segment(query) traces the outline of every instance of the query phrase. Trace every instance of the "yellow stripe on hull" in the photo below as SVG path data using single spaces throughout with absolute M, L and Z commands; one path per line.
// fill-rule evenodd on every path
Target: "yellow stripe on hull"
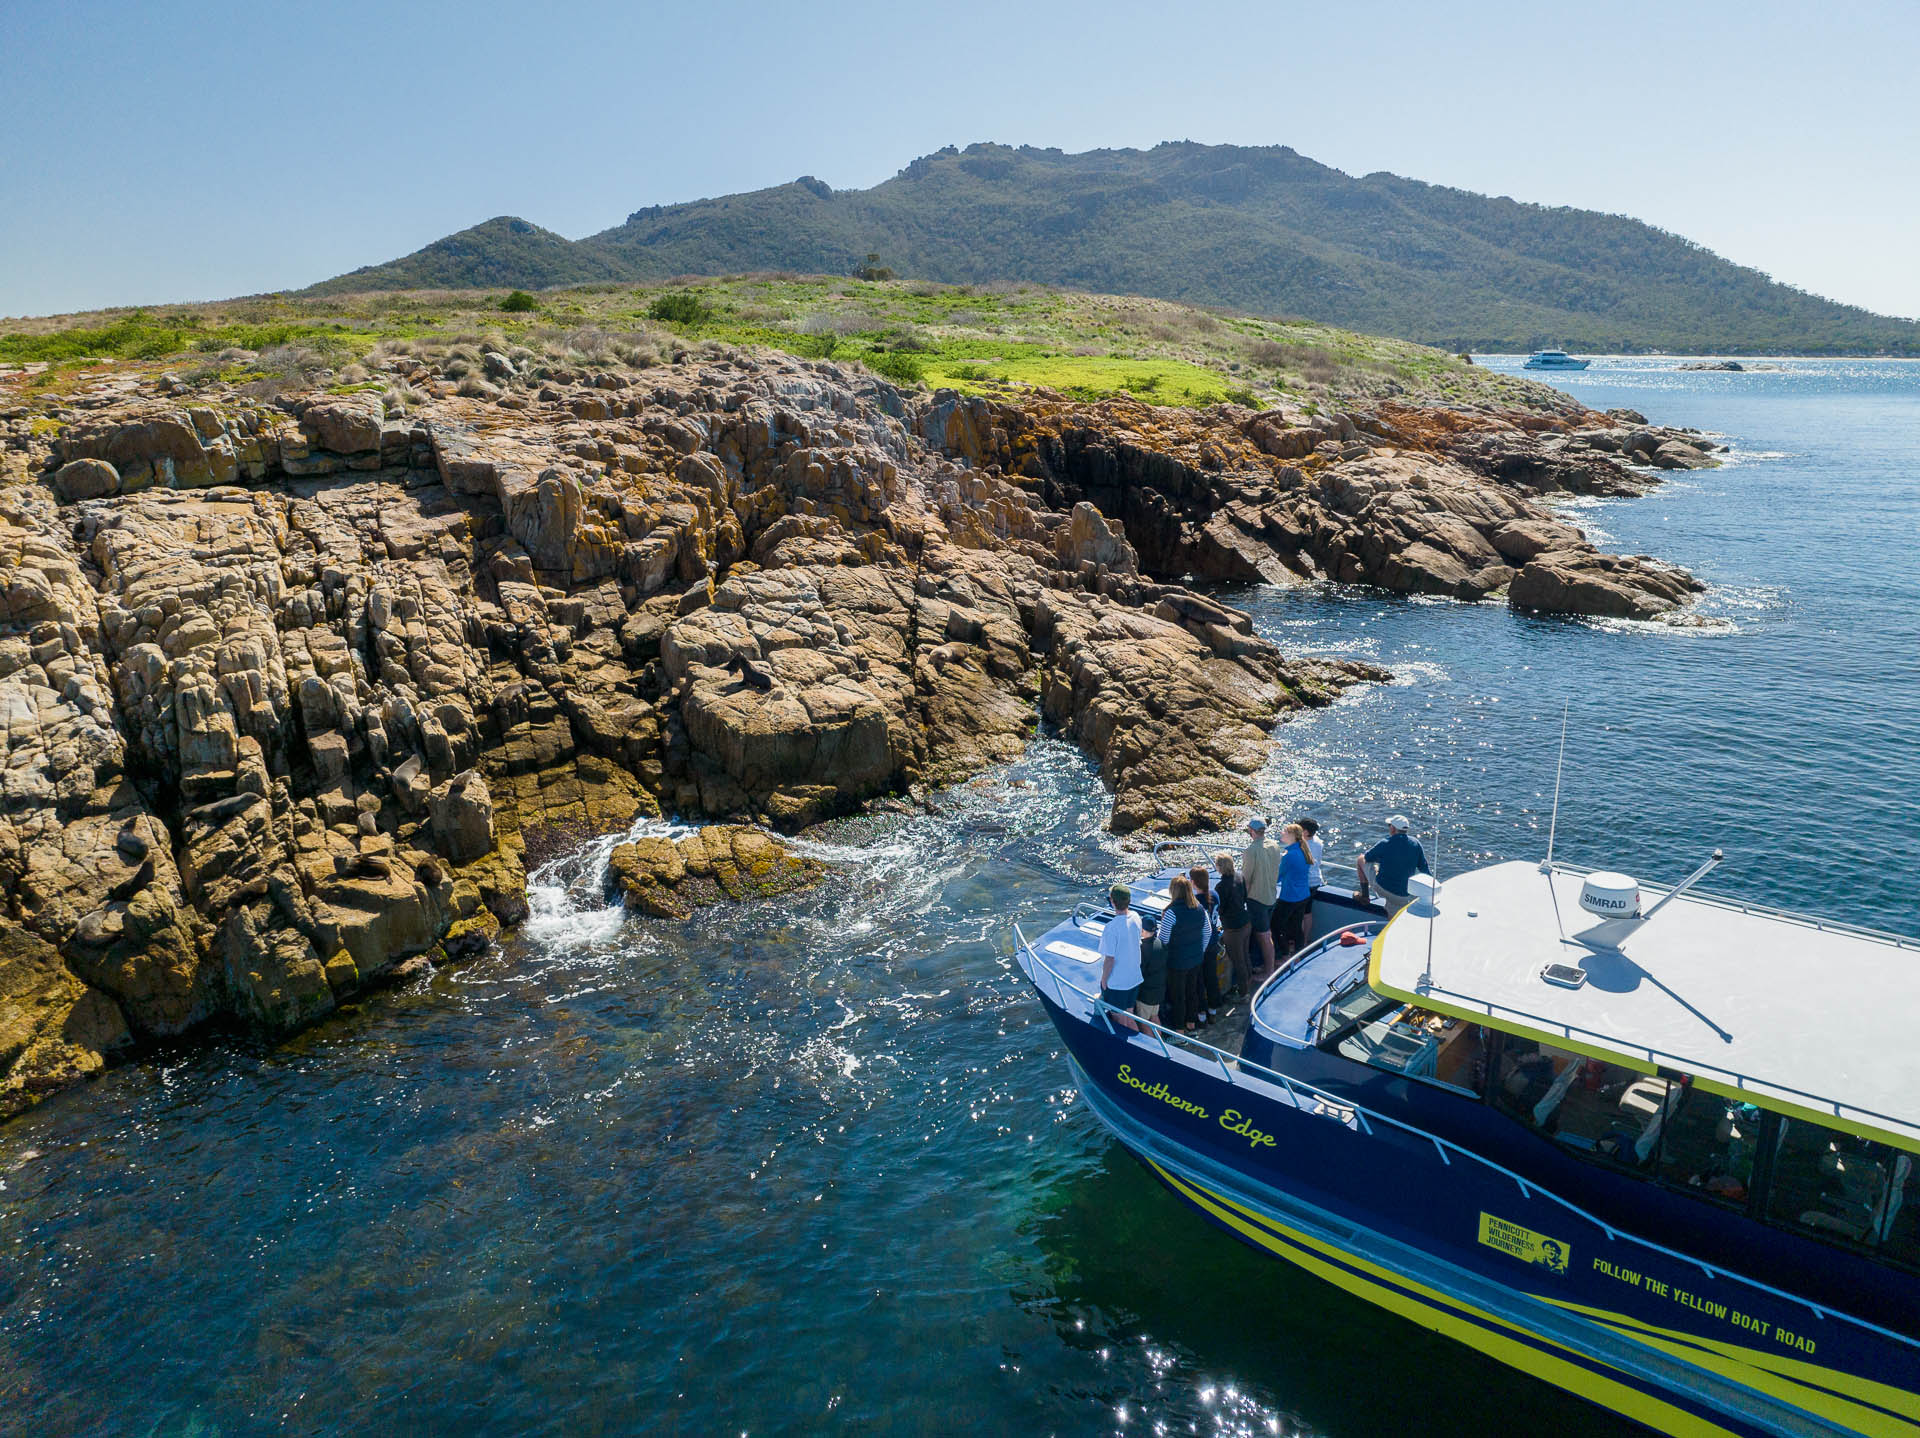
M 1849 1428 L 1879 1438 L 1914 1438 L 1920 1431 L 1920 1395 L 1812 1363 L 1652 1325 L 1631 1317 L 1541 1296 L 1542 1300 L 1606 1324 L 1616 1331 Z
M 1566 1349 L 1551 1338 L 1485 1312 L 1259 1214 L 1146 1158 L 1146 1162 L 1178 1193 L 1252 1243 L 1364 1299 L 1529 1374 L 1677 1438 L 1735 1438 L 1738 1433 L 1621 1381 L 1493 1330 L 1500 1327 Z M 1368 1274 L 1353 1273 L 1344 1264 L 1364 1269 Z M 1366 1274 L 1390 1280 L 1393 1287 Z

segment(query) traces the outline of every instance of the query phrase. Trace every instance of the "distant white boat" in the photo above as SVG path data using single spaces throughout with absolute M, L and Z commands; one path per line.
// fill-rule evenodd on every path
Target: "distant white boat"
M 1542 350 L 1532 353 L 1526 361 L 1523 367 L 1527 369 L 1585 370 L 1591 361 L 1583 358 L 1575 358 L 1561 350 Z

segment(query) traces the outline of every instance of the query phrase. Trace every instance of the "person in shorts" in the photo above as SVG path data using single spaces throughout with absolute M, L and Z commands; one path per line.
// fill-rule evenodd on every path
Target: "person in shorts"
M 1279 847 L 1268 838 L 1266 819 L 1257 816 L 1248 820 L 1246 827 L 1250 842 L 1242 853 L 1240 873 L 1245 887 L 1252 943 L 1249 955 L 1252 982 L 1257 986 L 1274 968 L 1273 943 L 1270 930 L 1273 906 L 1276 902 L 1281 853 Z
M 1133 1013 L 1142 984 L 1142 927 L 1139 917 L 1131 911 L 1131 890 L 1123 885 L 1115 885 L 1110 891 L 1110 901 L 1114 912 L 1102 932 L 1099 950 L 1101 958 L 1101 999 L 1121 1012 L 1114 1016 L 1114 1022 L 1128 1031 L 1138 1031 L 1129 1015 Z

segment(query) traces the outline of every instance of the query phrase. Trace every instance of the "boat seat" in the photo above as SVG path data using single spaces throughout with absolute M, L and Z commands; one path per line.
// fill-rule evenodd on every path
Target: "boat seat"
M 1631 1084 L 1622 1094 L 1617 1104 L 1622 1112 L 1639 1116 L 1644 1120 L 1661 1112 L 1667 1101 L 1669 1090 L 1667 1081 L 1657 1078 L 1642 1078 Z
M 1543 1128 L 1558 1108 L 1583 1066 L 1582 1062 L 1576 1059 L 1568 1062 L 1533 1109 L 1533 1123 Z
M 1885 1166 L 1862 1155 L 1847 1155 L 1835 1150 L 1821 1158 L 1819 1170 L 1835 1183 L 1835 1188 L 1822 1191 L 1818 1198 L 1821 1207 L 1801 1212 L 1800 1224 L 1816 1230 L 1838 1233 L 1856 1241 L 1878 1243 L 1891 1223 L 1890 1207 L 1896 1212 L 1893 1177 Z
M 1657 1147 L 1665 1119 L 1671 1107 L 1670 1101 L 1658 1100 L 1647 1118 L 1640 1134 L 1634 1145 L 1635 1156 L 1638 1162 L 1644 1164 Z

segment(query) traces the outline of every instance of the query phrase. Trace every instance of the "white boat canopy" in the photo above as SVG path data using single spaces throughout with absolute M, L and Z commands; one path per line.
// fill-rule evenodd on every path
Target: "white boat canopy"
M 1581 907 L 1584 870 L 1514 861 L 1446 877 L 1436 902 L 1405 909 L 1373 943 L 1369 969 L 1371 986 L 1386 996 L 1647 1072 L 1682 1072 L 1710 1091 L 1920 1152 L 1920 942 L 1685 891 L 1611 947 L 1597 936 L 1610 924 L 1616 937 L 1623 926 Z M 1542 977 L 1549 964 L 1583 971 L 1574 988 Z M 1665 888 L 1641 884 L 1642 913 L 1666 894 Z

